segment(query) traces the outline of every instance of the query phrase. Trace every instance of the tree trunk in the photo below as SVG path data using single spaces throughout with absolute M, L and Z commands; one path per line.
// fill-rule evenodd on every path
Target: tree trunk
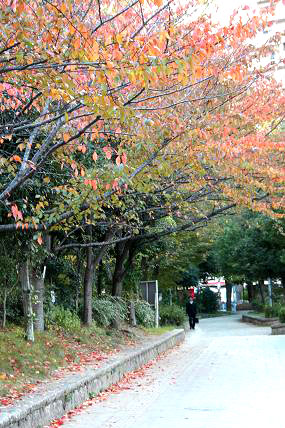
M 33 285 L 34 297 L 33 307 L 33 311 L 35 315 L 34 322 L 34 327 L 35 331 L 40 331 L 40 332 L 44 331 L 44 277 L 39 277 L 35 274 L 32 275 L 31 281 Z
M 252 283 L 248 281 L 247 284 L 248 297 L 249 303 L 253 303 L 252 302 L 254 298 L 254 294 L 253 285 Z
M 142 256 L 141 261 L 141 269 L 142 279 L 143 281 L 147 281 L 148 279 L 148 257 L 146 256 Z
M 3 304 L 3 311 L 2 324 L 2 328 L 5 328 L 6 327 L 7 311 L 7 290 L 5 287 L 4 291 Z
M 19 272 L 22 291 L 23 301 L 23 305 L 24 313 L 26 320 L 26 339 L 29 341 L 34 342 L 34 332 L 33 321 L 32 298 L 32 287 L 30 282 L 29 273 L 29 259 L 20 264 Z
M 269 276 L 268 281 L 268 298 L 269 304 L 272 308 L 273 303 L 272 298 L 272 280 Z
M 99 264 L 97 279 L 96 285 L 97 289 L 97 295 L 100 296 L 102 295 L 103 283 L 103 261 L 101 260 Z
M 117 269 L 113 276 L 112 287 L 112 296 L 121 296 L 122 290 L 123 274 L 123 270 L 119 270 Z
M 78 282 L 76 286 L 75 297 L 75 307 L 76 313 L 78 313 L 79 307 L 80 288 L 81 280 L 81 266 L 80 251 L 78 251 L 77 254 L 77 268 Z
M 226 286 L 226 308 L 228 312 L 231 312 L 232 308 L 231 303 L 232 287 L 232 284 L 230 283 L 226 280 L 225 282 Z
M 92 296 L 94 276 L 94 256 L 92 247 L 88 247 L 86 251 L 87 258 L 86 262 L 86 266 L 84 278 L 84 298 L 83 321 L 85 325 L 90 326 L 93 320 L 92 313 Z
M 130 301 L 129 308 L 130 320 L 131 326 L 135 327 L 137 325 L 135 311 L 135 305 L 133 301 Z
M 264 288 L 264 282 L 263 280 L 259 280 L 258 282 L 259 290 L 263 306 L 265 304 L 265 300 L 263 286 Z
M 171 287 L 169 290 L 169 305 L 172 306 L 173 302 L 172 291 Z
M 153 271 L 154 278 L 152 279 L 157 279 L 160 271 L 160 262 L 159 262 L 157 263 L 156 264 L 154 268 Z
M 127 243 L 120 243 L 116 245 L 116 261 L 112 279 L 112 296 L 120 296 L 122 292 L 122 284 L 125 272 L 124 269 L 124 263 L 128 255 L 128 248 Z

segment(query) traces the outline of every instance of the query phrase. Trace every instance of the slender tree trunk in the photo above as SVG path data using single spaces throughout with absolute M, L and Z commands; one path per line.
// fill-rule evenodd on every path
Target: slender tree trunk
M 126 242 L 117 244 L 116 247 L 116 260 L 115 267 L 112 280 L 112 296 L 120 296 L 122 292 L 122 287 L 124 278 L 126 274 L 132 267 L 133 261 L 136 254 L 137 248 L 131 240 Z
M 142 280 L 148 280 L 148 257 L 146 256 L 142 256 L 141 261 L 141 268 Z
M 103 266 L 103 261 L 101 260 L 99 264 L 97 279 L 96 285 L 97 287 L 97 295 L 100 296 L 102 295 L 103 283 L 103 271 L 104 273 Z
M 172 291 L 171 287 L 169 290 L 169 305 L 172 306 L 173 302 Z
M 92 315 L 92 301 L 94 274 L 94 256 L 92 247 L 88 247 L 86 251 L 86 255 L 87 257 L 86 262 L 86 266 L 84 278 L 84 305 L 83 321 L 85 325 L 90 326 L 92 323 L 93 318 Z
M 226 286 L 226 308 L 228 312 L 231 312 L 232 308 L 231 303 L 232 287 L 232 284 L 230 283 L 226 280 L 225 282 Z
M 129 307 L 130 321 L 131 324 L 134 328 L 137 325 L 135 311 L 135 305 L 133 301 L 130 301 Z
M 3 311 L 2 324 L 2 328 L 5 328 L 6 327 L 7 311 L 7 291 L 6 286 L 4 290 L 3 303 Z
M 34 327 L 35 331 L 40 331 L 40 332 L 44 331 L 44 278 L 43 276 L 39 277 L 35 274 L 33 274 L 31 280 L 31 281 L 33 285 L 34 296 L 33 301 L 34 299 L 33 306 L 33 311 L 35 315 L 34 322 Z
M 259 280 L 258 283 L 259 290 L 263 306 L 265 304 L 264 289 L 263 290 L 264 285 L 264 281 L 263 280 Z
M 253 303 L 252 302 L 254 298 L 253 284 L 252 283 L 248 281 L 247 284 L 248 297 L 249 303 Z
M 29 260 L 25 260 L 25 261 L 21 263 L 19 271 L 23 298 L 23 304 L 24 312 L 26 320 L 26 339 L 29 341 L 34 342 L 34 331 L 33 320 L 32 297 L 32 286 L 30 282 L 29 273 Z
M 79 307 L 79 301 L 80 291 L 81 277 L 80 272 L 81 274 L 81 264 L 80 255 L 80 251 L 78 251 L 77 254 L 77 267 L 78 283 L 76 287 L 75 303 L 75 307 L 76 313 L 78 313 Z

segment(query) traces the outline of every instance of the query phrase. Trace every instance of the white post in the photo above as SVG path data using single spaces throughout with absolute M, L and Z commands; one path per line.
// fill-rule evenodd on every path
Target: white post
M 155 298 L 155 325 L 157 329 L 159 325 L 159 308 L 158 291 L 158 282 L 156 279 L 155 283 L 156 281 Z
M 46 266 L 44 266 L 42 275 L 42 279 L 45 280 L 46 270 Z
M 146 300 L 149 304 L 148 293 L 148 285 L 149 287 L 148 282 L 145 282 L 146 286 Z

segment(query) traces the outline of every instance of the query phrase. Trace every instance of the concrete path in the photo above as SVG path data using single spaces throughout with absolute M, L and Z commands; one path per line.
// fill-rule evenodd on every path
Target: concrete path
M 146 376 L 135 381 L 130 389 L 112 395 L 105 401 L 94 405 L 64 425 L 67 428 L 214 428 L 285 428 L 284 407 L 285 379 L 285 336 L 270 336 L 270 328 L 258 327 L 241 323 L 239 315 L 201 320 L 195 331 L 188 333 L 184 344 L 170 352 L 147 371 Z

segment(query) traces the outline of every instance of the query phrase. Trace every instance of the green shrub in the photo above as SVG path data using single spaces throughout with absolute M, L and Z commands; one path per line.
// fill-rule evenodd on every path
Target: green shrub
M 281 323 L 285 323 L 285 307 L 281 307 L 279 311 L 279 319 Z
M 159 307 L 160 324 L 163 325 L 177 325 L 177 326 L 181 325 L 185 322 L 186 318 L 186 314 L 184 310 L 180 307 L 176 305 L 163 305 Z
M 155 324 L 155 313 L 153 309 L 150 304 L 145 301 L 140 300 L 136 302 L 135 303 L 135 312 L 137 323 L 145 327 L 153 327 Z
M 252 303 L 252 307 L 255 311 L 260 312 L 264 312 L 264 305 L 260 302 L 257 300 L 253 300 Z
M 80 329 L 81 324 L 80 319 L 77 314 L 68 309 L 66 309 L 61 306 L 52 306 L 47 313 L 45 322 L 48 329 L 53 327 L 62 329 L 69 332 L 75 331 Z
M 126 321 L 128 316 L 128 312 L 127 303 L 122 299 L 118 297 L 104 296 L 105 297 L 94 300 L 93 305 L 93 317 L 97 324 L 106 327 L 110 326 L 114 323 L 118 321 Z
M 206 313 L 208 314 L 217 312 L 219 308 L 219 298 L 218 293 L 213 292 L 210 288 L 206 287 L 202 289 L 197 297 L 197 307 L 198 305 L 199 312 Z
M 273 307 L 272 307 L 268 305 L 267 304 L 264 308 L 264 313 L 266 318 L 271 318 L 275 316 L 274 314 L 274 310 Z

